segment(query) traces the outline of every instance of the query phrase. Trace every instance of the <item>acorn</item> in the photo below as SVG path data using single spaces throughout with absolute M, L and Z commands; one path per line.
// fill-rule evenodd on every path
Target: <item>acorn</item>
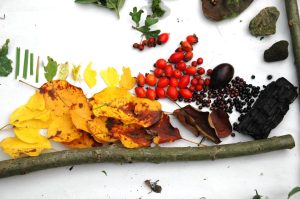
M 227 63 L 223 63 L 215 67 L 212 71 L 211 76 L 211 80 L 210 87 L 214 89 L 219 89 L 223 88 L 230 82 L 234 75 L 234 69 L 232 65 Z

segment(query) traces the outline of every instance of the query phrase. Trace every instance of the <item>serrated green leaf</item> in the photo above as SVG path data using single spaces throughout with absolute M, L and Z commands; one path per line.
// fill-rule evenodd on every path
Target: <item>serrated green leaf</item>
M 44 68 L 44 75 L 47 81 L 51 81 L 55 76 L 57 72 L 58 65 L 56 61 L 55 61 L 50 57 L 48 55 L 47 60 L 48 58 L 48 62 L 47 64 Z
M 75 3 L 86 4 L 96 3 L 99 1 L 97 0 L 75 0 Z
M 152 15 L 154 16 L 161 17 L 165 14 L 165 10 L 162 9 L 160 5 L 161 1 L 162 0 L 152 0 L 151 8 L 152 10 Z
M 288 197 L 288 199 L 290 199 L 290 197 L 299 192 L 300 192 L 300 187 L 295 187 L 289 192 Z
M 158 22 L 158 18 L 154 17 L 150 15 L 149 14 L 146 18 L 145 22 L 145 26 L 151 26 L 157 23 Z
M 12 61 L 7 57 L 8 51 L 9 38 L 8 40 L 7 38 L 6 42 L 5 42 L 0 50 L 0 76 L 6 77 L 7 76 L 12 72 Z
M 144 33 L 144 34 L 147 40 L 148 39 L 152 37 L 153 38 L 157 38 L 161 31 L 159 30 L 153 30 L 155 31 L 151 31 Z
M 138 30 L 144 34 L 145 34 L 150 31 L 150 28 L 147 26 L 143 26 L 136 29 Z
M 119 19 L 120 18 L 119 13 L 119 11 L 123 6 L 125 2 L 125 0 L 107 0 L 106 3 L 106 7 L 113 10 L 117 15 Z
M 139 28 L 139 24 L 141 17 L 141 16 L 144 11 L 140 9 L 141 10 L 137 10 L 137 7 L 134 7 L 132 12 L 129 13 L 129 14 L 134 22 L 135 22 L 137 28 L 138 26 Z

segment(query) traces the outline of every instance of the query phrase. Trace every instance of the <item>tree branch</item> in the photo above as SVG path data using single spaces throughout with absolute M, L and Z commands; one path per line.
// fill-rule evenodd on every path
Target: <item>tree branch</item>
M 234 157 L 258 154 L 283 149 L 292 149 L 295 145 L 292 135 L 285 135 L 283 136 L 275 137 L 261 140 L 251 141 L 232 144 L 228 144 L 204 147 L 201 148 L 197 147 L 155 147 L 136 149 L 128 149 L 116 147 L 99 147 L 84 149 L 77 149 L 60 151 L 58 152 L 46 153 L 36 157 L 28 157 L 11 160 L 0 161 L 0 178 L 23 174 L 39 170 L 58 167 L 90 163 L 113 162 L 124 162 L 128 163 L 135 162 L 151 162 L 155 163 L 175 161 L 186 161 L 211 160 Z

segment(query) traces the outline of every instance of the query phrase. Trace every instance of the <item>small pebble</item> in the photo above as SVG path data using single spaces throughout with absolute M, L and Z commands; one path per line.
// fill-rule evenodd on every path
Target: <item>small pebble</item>
M 253 75 L 252 74 L 251 79 L 255 79 L 255 75 Z

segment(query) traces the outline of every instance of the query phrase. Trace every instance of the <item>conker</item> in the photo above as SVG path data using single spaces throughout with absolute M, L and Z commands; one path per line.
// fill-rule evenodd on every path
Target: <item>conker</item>
M 227 63 L 223 63 L 215 67 L 212 71 L 211 76 L 211 80 L 210 87 L 214 89 L 218 89 L 223 88 L 230 82 L 233 77 L 234 73 L 234 69 L 232 65 Z

